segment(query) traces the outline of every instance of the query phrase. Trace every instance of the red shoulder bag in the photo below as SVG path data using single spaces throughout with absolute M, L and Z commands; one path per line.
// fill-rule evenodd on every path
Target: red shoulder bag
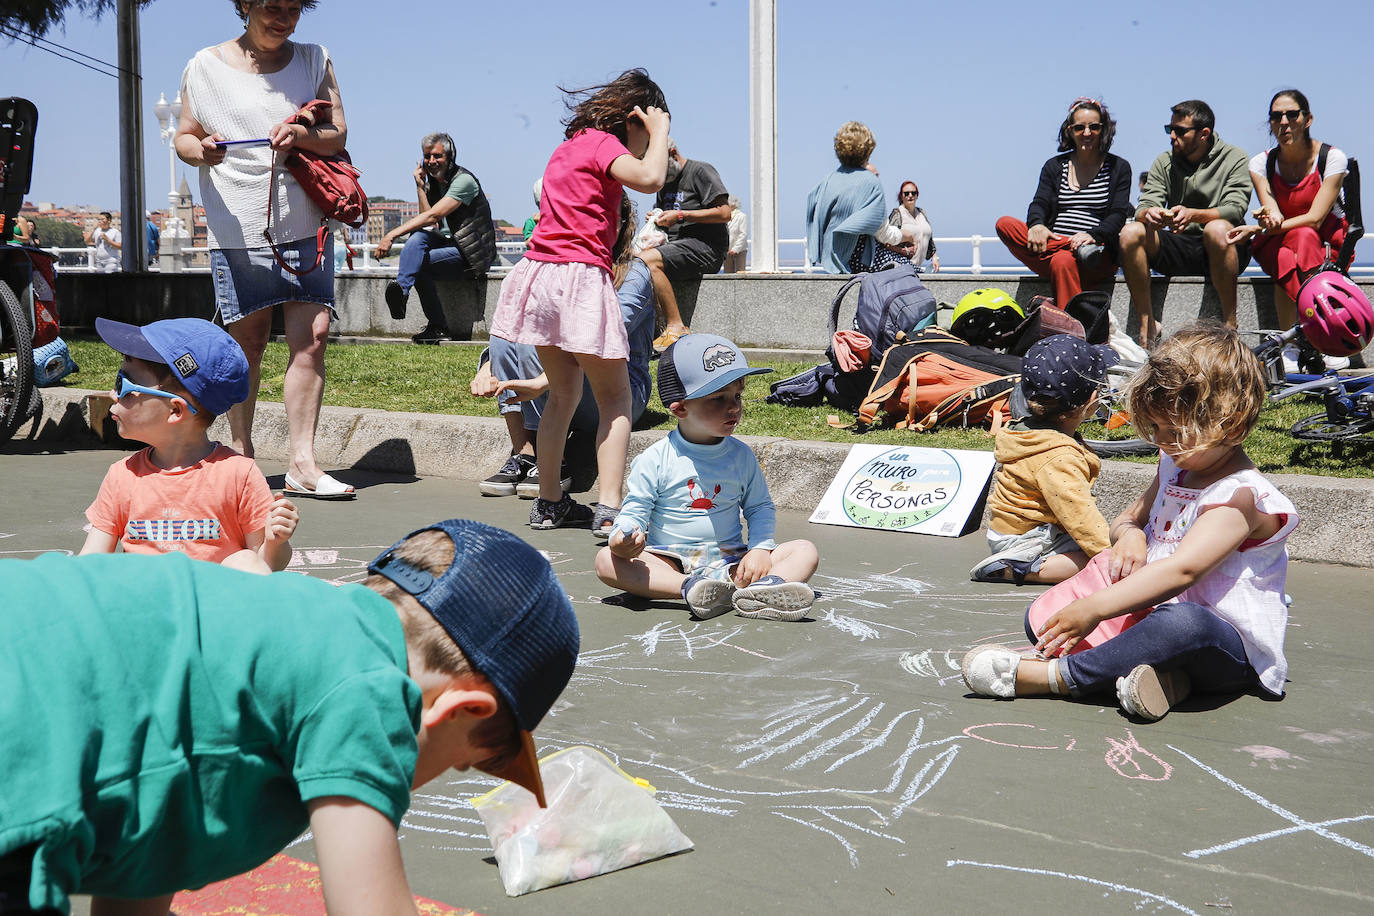
M 322 261 L 328 221 L 332 219 L 353 227 L 359 227 L 366 221 L 368 213 L 367 197 L 358 180 L 360 173 L 352 164 L 345 149 L 329 157 L 297 148 L 286 154 L 284 165 L 307 194 L 324 211 L 317 234 L 317 257 L 312 267 L 301 269 L 292 268 L 282 258 L 268 228 L 263 231 L 279 265 L 299 277 L 318 269 Z M 309 127 L 321 121 L 328 122 L 333 104 L 325 100 L 314 100 L 302 107 L 287 121 Z M 269 184 L 268 223 L 272 218 L 276 181 L 277 156 L 274 152 L 272 174 Z

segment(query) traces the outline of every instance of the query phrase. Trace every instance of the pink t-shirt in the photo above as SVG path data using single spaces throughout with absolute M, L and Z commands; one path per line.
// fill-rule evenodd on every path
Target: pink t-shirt
M 246 546 L 246 535 L 265 528 L 273 499 L 266 480 L 255 462 L 219 444 L 209 456 L 189 468 L 171 471 L 157 467 L 151 460 L 149 447 L 110 467 L 93 504 L 86 510 L 87 519 L 94 528 L 119 538 L 125 552 L 151 554 L 182 552 L 193 558 L 217 563 Z
M 525 256 L 538 261 L 588 263 L 608 271 L 612 269 L 611 253 L 618 230 L 618 218 L 624 187 L 609 174 L 610 164 L 619 156 L 631 154 L 614 135 L 590 128 L 579 132 L 556 148 L 543 175 L 539 218 Z

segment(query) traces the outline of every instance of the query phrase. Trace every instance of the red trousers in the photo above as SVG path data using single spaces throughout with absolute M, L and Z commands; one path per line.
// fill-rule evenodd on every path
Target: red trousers
M 1329 241 L 1335 251 L 1339 249 L 1345 238 L 1347 227 L 1346 221 L 1330 214 L 1319 228 L 1302 227 L 1288 230 L 1279 235 L 1258 234 L 1252 237 L 1251 255 L 1267 274 L 1273 278 L 1295 302 L 1303 279 L 1324 262 L 1324 244 Z
M 1095 269 L 1084 271 L 1070 247 L 1068 238 L 1051 236 L 1044 252 L 1039 254 L 1029 251 L 1028 228 L 1024 221 L 1010 216 L 1003 216 L 996 222 L 996 230 L 1000 239 L 1013 255 L 1041 278 L 1049 280 L 1053 287 L 1055 302 L 1061 309 L 1086 286 L 1095 286 L 1114 275 L 1117 269 L 1115 262 L 1104 251 L 1102 259 Z

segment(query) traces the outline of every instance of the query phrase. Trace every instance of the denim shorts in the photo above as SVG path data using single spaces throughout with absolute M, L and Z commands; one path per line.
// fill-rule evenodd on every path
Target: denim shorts
M 270 246 L 251 248 L 212 249 L 210 254 L 216 306 L 224 323 L 230 324 L 260 309 L 288 302 L 306 302 L 327 306 L 334 317 L 334 282 L 333 237 L 326 235 L 324 256 L 319 268 L 299 277 L 282 268 L 277 262 Z M 312 237 L 277 245 L 282 258 L 295 269 L 314 264 L 317 251 L 316 237 Z

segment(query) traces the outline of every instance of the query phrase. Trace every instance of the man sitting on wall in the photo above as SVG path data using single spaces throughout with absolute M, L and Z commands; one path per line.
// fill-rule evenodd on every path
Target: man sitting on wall
M 405 317 L 407 296 L 412 288 L 417 290 L 427 322 L 425 329 L 411 338 L 417 343 L 433 344 L 450 335 L 435 283 L 435 279 L 481 278 L 496 258 L 495 229 L 488 201 L 475 175 L 456 163 L 454 142 L 447 133 L 426 134 L 421 144 L 423 158 L 414 171 L 420 214 L 387 233 L 376 248 L 378 257 L 386 256 L 396 238 L 411 233 L 402 250 L 396 279 L 388 283 L 384 296 L 393 319 L 400 320 Z

